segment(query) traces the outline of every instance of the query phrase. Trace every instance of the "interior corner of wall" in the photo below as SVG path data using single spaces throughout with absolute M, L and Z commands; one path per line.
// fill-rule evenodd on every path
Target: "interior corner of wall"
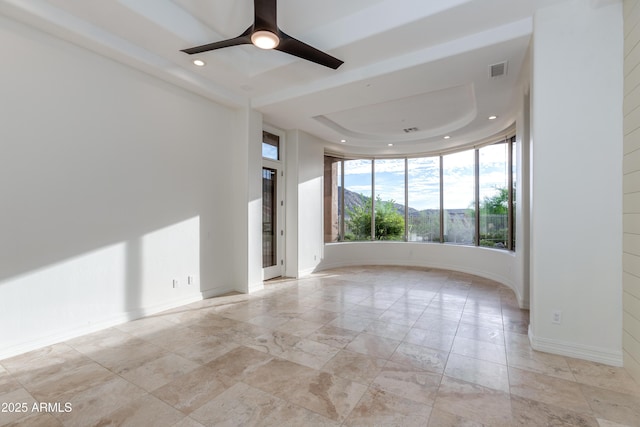
M 318 270 L 318 266 L 314 266 L 314 267 L 298 271 L 298 278 L 301 278 L 309 276 Z
M 247 293 L 251 294 L 252 293 L 263 290 L 264 288 L 264 282 L 262 281 L 259 282 L 251 283 L 248 285 Z

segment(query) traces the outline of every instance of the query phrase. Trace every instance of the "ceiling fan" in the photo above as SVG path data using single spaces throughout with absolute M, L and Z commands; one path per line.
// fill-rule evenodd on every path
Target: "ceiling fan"
M 227 47 L 245 44 L 252 44 L 263 49 L 275 49 L 336 70 L 344 62 L 288 35 L 277 27 L 277 0 L 254 0 L 254 23 L 237 37 L 230 39 L 182 50 L 189 55 Z

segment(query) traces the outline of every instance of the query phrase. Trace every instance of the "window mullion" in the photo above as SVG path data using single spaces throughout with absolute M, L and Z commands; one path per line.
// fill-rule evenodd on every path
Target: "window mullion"
M 344 196 L 345 190 L 345 178 L 344 174 L 345 170 L 344 165 L 344 160 L 340 161 L 341 174 L 340 181 L 341 181 L 340 186 L 341 190 L 339 195 L 340 199 L 339 203 L 341 207 L 340 224 L 339 225 L 340 241 L 344 241 L 345 231 L 345 211 L 346 213 Z
M 375 158 L 371 162 L 371 231 L 370 240 L 375 241 L 375 203 L 376 205 L 375 196 Z
M 507 220 L 507 246 L 508 250 L 514 250 L 513 243 L 513 221 L 514 217 L 513 206 L 513 138 L 510 138 L 508 144 L 508 185 Z
M 404 188 L 405 192 L 404 197 L 404 219 L 405 223 L 404 230 L 404 241 L 407 242 L 408 240 L 409 213 L 408 198 L 408 158 L 405 157 L 404 162 Z
M 475 245 L 478 246 L 480 245 L 480 183 L 480 162 L 479 149 L 475 149 Z
M 444 193 L 443 188 L 444 190 L 443 175 L 444 177 L 443 169 L 444 163 L 442 154 L 439 158 L 439 181 L 440 203 L 440 243 L 444 243 L 444 220 L 445 222 L 444 215 Z

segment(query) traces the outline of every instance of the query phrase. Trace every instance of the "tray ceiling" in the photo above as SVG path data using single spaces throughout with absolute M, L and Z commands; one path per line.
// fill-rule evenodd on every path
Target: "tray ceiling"
M 401 153 L 434 151 L 464 145 L 501 132 L 514 122 L 520 80 L 532 31 L 532 16 L 536 9 L 559 1 L 553 0 L 329 0 L 321 2 L 306 0 L 278 0 L 278 25 L 289 34 L 346 62 L 337 71 L 276 51 L 264 51 L 249 45 L 227 48 L 198 55 L 207 65 L 197 68 L 181 49 L 236 36 L 252 23 L 253 0 L 117 0 L 94 2 L 71 0 L 4 0 L 0 5 L 1 13 L 226 105 L 239 108 L 248 105 L 263 113 L 266 122 L 283 129 L 300 129 L 332 143 L 334 150 L 366 153 L 389 152 L 388 143 L 394 143 L 394 151 Z M 508 74 L 498 77 L 489 77 L 489 65 L 508 61 Z M 486 120 L 491 115 L 497 115 L 497 120 Z

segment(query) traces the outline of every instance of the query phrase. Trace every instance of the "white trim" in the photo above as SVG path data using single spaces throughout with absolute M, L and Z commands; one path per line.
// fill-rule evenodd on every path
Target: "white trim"
M 574 343 L 546 338 L 536 337 L 532 332 L 531 327 L 529 327 L 528 335 L 531 347 L 535 350 L 574 358 L 587 360 L 608 365 L 619 367 L 623 367 L 623 355 L 622 351 L 612 351 L 608 349 L 583 345 Z
M 278 160 L 270 159 L 262 157 L 262 168 L 268 168 L 275 169 L 277 174 L 276 183 L 277 224 L 276 247 L 276 251 L 277 265 L 266 268 L 262 268 L 262 281 L 285 275 L 286 267 L 286 207 L 287 203 L 286 196 L 286 181 L 287 177 L 285 173 L 286 165 L 286 133 L 282 130 L 263 122 L 263 131 L 278 136 L 279 140 Z M 250 287 L 249 292 L 263 289 L 258 283 Z M 279 230 L 284 230 L 284 236 L 279 233 Z M 279 204 L 282 200 L 283 205 Z
M 202 297 L 201 300 L 203 300 L 219 296 L 229 292 L 231 292 L 237 290 L 233 287 L 226 287 L 222 288 L 215 288 L 211 289 L 201 292 Z

